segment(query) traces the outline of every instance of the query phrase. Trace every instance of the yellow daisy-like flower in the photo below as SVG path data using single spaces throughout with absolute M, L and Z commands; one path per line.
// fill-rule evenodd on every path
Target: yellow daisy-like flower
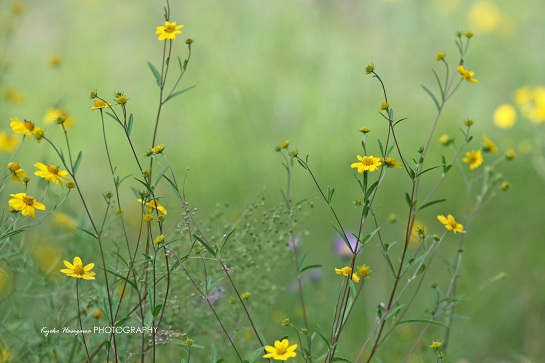
M 176 25 L 176 22 L 172 22 L 165 21 L 165 22 L 164 26 L 157 26 L 156 30 L 156 34 L 159 34 L 158 40 L 168 40 L 166 39 L 172 40 L 176 39 L 176 35 L 182 33 L 181 29 L 185 26 L 183 25 Z
M 46 133 L 44 129 L 40 127 L 35 127 L 32 133 L 32 135 L 39 143 L 45 135 Z
M 35 209 L 44 210 L 46 209 L 45 205 L 37 201 L 32 197 L 24 193 L 10 194 L 13 198 L 9 200 L 9 206 L 13 208 L 13 209 L 17 211 L 21 211 L 23 216 L 29 216 L 36 217 L 36 213 Z
M 442 343 L 437 341 L 433 341 L 431 345 L 429 346 L 434 349 L 438 349 L 442 344 Z
M 457 69 L 458 73 L 459 72 L 463 79 L 468 81 L 472 83 L 478 83 L 478 80 L 473 77 L 475 73 L 475 72 L 467 70 L 461 65 L 459 65 Z
M 33 136 L 33 130 L 35 129 L 35 125 L 34 122 L 25 120 L 26 121 L 22 122 L 19 119 L 15 118 L 10 118 L 10 126 L 15 133 L 18 133 L 23 134 L 30 137 Z
M 11 179 L 15 182 L 24 182 L 24 177 L 25 179 L 26 174 L 25 170 L 21 169 L 20 164 L 17 162 L 8 162 L 7 166 L 11 173 Z
M 104 100 L 100 99 L 96 99 L 93 104 L 93 106 L 91 110 L 93 110 L 105 108 L 110 108 L 111 106 L 111 104 L 106 103 Z
M 160 235 L 156 237 L 153 241 L 154 245 L 158 245 L 163 242 L 165 237 L 163 236 L 165 235 L 161 234 Z
M 62 269 L 59 271 L 70 277 L 81 278 L 88 280 L 94 280 L 95 272 L 91 271 L 94 266 L 94 263 L 91 263 L 84 266 L 80 257 L 76 256 L 73 261 L 73 264 L 65 260 L 63 262 L 67 269 Z
M 491 152 L 496 154 L 498 153 L 498 149 L 494 143 L 485 135 L 487 134 L 483 134 L 483 140 L 484 144 L 483 149 L 484 151 Z
M 368 171 L 372 172 L 376 170 L 377 170 L 378 167 L 382 165 L 382 161 L 379 157 L 375 157 L 371 155 L 369 156 L 363 156 L 357 155 L 359 162 L 353 163 L 351 164 L 351 168 L 356 168 L 358 169 L 358 173 L 363 173 L 364 171 Z
M 35 172 L 35 175 L 45 179 L 46 181 L 50 181 L 54 184 L 59 184 L 60 182 L 61 187 L 64 187 L 64 182 L 67 182 L 69 180 L 66 176 L 69 174 L 68 171 L 59 169 L 59 168 L 53 165 L 46 166 L 46 165 L 40 162 L 38 162 L 33 165 L 39 169 L 39 170 Z
M 389 157 L 384 160 L 384 165 L 388 168 L 399 168 L 403 166 L 403 164 L 402 163 L 395 160 L 394 158 Z
M 0 151 L 9 152 L 13 152 L 17 147 L 18 142 L 19 144 L 19 138 L 11 133 L 9 135 L 8 133 L 4 131 L 0 131 Z
M 263 358 L 271 358 L 276 360 L 285 361 L 297 355 L 295 351 L 299 345 L 295 344 L 290 346 L 288 339 L 284 339 L 281 341 L 276 340 L 273 347 L 268 345 L 264 347 L 268 353 L 263 356 Z
M 458 223 L 452 215 L 448 214 L 446 218 L 444 215 L 440 215 L 436 218 L 444 225 L 447 230 L 452 231 L 456 234 L 457 232 L 462 233 L 466 233 L 462 224 Z
M 154 199 L 146 203 L 145 203 L 140 199 L 137 200 L 137 201 L 142 204 L 146 205 L 148 209 L 148 212 L 150 212 L 155 209 L 157 212 L 163 215 L 166 215 L 167 213 L 166 209 L 156 200 L 158 199 Z
M 369 266 L 365 265 L 361 265 L 363 266 L 359 266 L 357 272 L 360 277 L 361 275 L 361 278 L 365 278 L 369 276 L 370 275 L 372 271 Z
M 445 57 L 447 55 L 443 52 L 439 52 L 436 57 L 437 61 L 443 60 Z
M 469 163 L 469 166 L 471 170 L 475 169 L 480 166 L 483 162 L 483 158 L 482 154 L 480 150 L 474 150 L 467 152 L 465 157 L 463 158 L 463 162 Z
M 349 276 L 351 276 L 351 279 L 356 283 L 360 281 L 360 277 L 355 273 L 352 273 L 352 269 L 350 266 L 346 266 L 342 268 L 339 268 L 341 269 L 335 268 L 336 275 L 337 274 L 341 274 L 348 277 Z

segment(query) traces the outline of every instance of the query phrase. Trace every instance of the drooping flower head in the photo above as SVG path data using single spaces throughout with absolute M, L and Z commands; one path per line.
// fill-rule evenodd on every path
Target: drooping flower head
M 154 210 L 154 209 L 159 213 L 163 215 L 166 215 L 167 213 L 166 209 L 159 203 L 157 199 L 153 199 L 150 201 L 146 203 L 143 202 L 142 199 L 137 199 L 138 202 L 147 206 L 148 212 L 150 212 Z
M 394 158 L 389 157 L 384 160 L 384 165 L 388 168 L 400 168 L 404 165 L 402 163 L 395 160 Z
M 489 152 L 495 153 L 496 154 L 498 153 L 498 149 L 497 147 L 491 139 L 486 136 L 486 134 L 483 134 L 483 144 L 484 142 L 483 150 Z
M 81 278 L 88 280 L 94 280 L 95 272 L 91 271 L 94 266 L 94 263 L 91 263 L 85 266 L 84 267 L 80 257 L 76 256 L 73 261 L 73 264 L 65 260 L 63 262 L 67 269 L 62 269 L 59 271 L 70 277 Z
M 158 40 L 172 40 L 176 39 L 176 35 L 182 33 L 181 29 L 185 26 L 183 25 L 176 25 L 176 22 L 172 22 L 165 21 L 165 22 L 164 26 L 157 26 L 156 30 L 156 34 L 159 34 Z
M 13 198 L 9 200 L 9 204 L 13 209 L 17 211 L 21 211 L 23 216 L 29 216 L 36 217 L 35 209 L 44 210 L 46 209 L 45 205 L 39 202 L 35 199 L 25 193 L 9 194 Z
M 440 215 L 436 218 L 444 225 L 446 229 L 455 233 L 456 234 L 457 232 L 462 233 L 466 233 L 462 224 L 458 223 L 452 215 L 448 214 L 446 218 L 444 215 Z
M 24 181 L 26 174 L 25 170 L 21 169 L 20 164 L 17 162 L 8 162 L 7 166 L 11 173 L 11 179 L 15 182 L 24 182 Z
M 458 73 L 459 72 L 463 79 L 468 81 L 472 83 L 478 83 L 478 80 L 473 77 L 475 73 L 475 72 L 467 70 L 461 65 L 459 65 L 457 69 Z
M 35 172 L 35 175 L 45 179 L 46 181 L 50 181 L 54 184 L 60 184 L 63 188 L 65 182 L 69 180 L 66 176 L 69 174 L 68 171 L 59 169 L 59 168 L 53 165 L 46 166 L 45 164 L 39 162 L 34 164 L 39 170 Z
M 358 173 L 362 173 L 365 171 L 374 172 L 378 167 L 382 165 L 382 161 L 379 157 L 375 157 L 371 155 L 369 156 L 363 156 L 357 155 L 359 162 L 353 163 L 351 164 L 351 168 L 356 168 L 358 169 Z
M 345 267 L 338 269 L 340 268 L 335 268 L 336 275 L 337 274 L 341 274 L 348 277 L 349 276 L 351 276 L 351 279 L 356 283 L 360 281 L 360 277 L 356 274 L 358 273 L 353 273 L 352 268 L 349 266 L 345 266 Z
M 288 339 L 284 339 L 281 341 L 276 340 L 273 347 L 268 345 L 264 347 L 268 353 L 263 356 L 263 358 L 271 358 L 277 360 L 285 361 L 292 357 L 296 357 L 295 349 L 299 346 L 296 344 L 289 346 L 289 342 Z
M 8 133 L 4 131 L 0 131 L 0 151 L 9 152 L 13 152 L 17 147 L 18 142 L 19 144 L 19 138 L 11 133 Z

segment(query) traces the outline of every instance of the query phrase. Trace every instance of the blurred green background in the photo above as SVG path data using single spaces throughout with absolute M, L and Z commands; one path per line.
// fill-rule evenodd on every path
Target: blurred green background
M 442 50 L 453 67 L 457 59 L 454 32 L 471 30 L 474 34 L 465 65 L 476 73 L 479 84 L 464 83 L 447 106 L 435 138 L 446 132 L 461 139 L 460 128 L 467 117 L 475 120 L 473 148 L 479 147 L 482 132 L 495 141 L 502 152 L 513 147 L 519 155 L 515 161 L 498 167 L 513 188 L 497 197 L 479 214 L 467 240 L 459 290 L 472 291 L 501 271 L 509 277 L 484 289 L 460 306 L 458 312 L 468 317 L 455 323 L 449 357 L 456 362 L 539 362 L 545 352 L 542 343 L 545 336 L 545 238 L 542 190 L 544 183 L 533 166 L 535 132 L 522 117 L 512 129 L 496 129 L 491 118 L 498 105 L 512 102 L 514 91 L 523 86 L 544 85 L 544 8 L 539 0 L 527 0 L 523 6 L 512 1 L 428 0 L 311 1 L 307 0 L 245 1 L 190 0 L 171 2 L 171 20 L 185 25 L 180 41 L 175 42 L 176 52 L 185 57 L 185 37 L 194 39 L 192 59 L 182 87 L 194 85 L 198 87 L 166 104 L 157 141 L 165 144 L 168 157 L 186 179 L 186 193 L 192 207 L 198 207 L 200 217 L 206 219 L 218 203 L 229 205 L 233 220 L 263 190 L 271 204 L 281 203 L 280 191 L 286 179 L 275 146 L 286 139 L 303 156 L 307 155 L 319 182 L 336 188 L 334 203 L 348 226 L 355 230 L 360 212 L 352 206 L 358 191 L 349 165 L 361 151 L 359 127 L 371 127 L 370 139 L 384 138 L 385 122 L 377 113 L 383 97 L 377 81 L 364 74 L 365 65 L 373 62 L 386 85 L 390 102 L 398 117 L 409 118 L 397 128 L 403 146 L 411 156 L 425 142 L 435 113 L 433 103 L 419 85 L 423 84 L 435 89 L 432 68 L 443 71 L 434 58 Z M 97 88 L 100 96 L 111 99 L 115 91 L 124 91 L 129 98 L 128 109 L 136 116 L 133 134 L 142 153 L 150 147 L 149 134 L 155 119 L 157 98 L 155 81 L 145 62 L 160 64 L 163 44 L 156 40 L 155 27 L 163 22 L 163 1 L 58 0 L 54 2 L 22 1 L 25 11 L 17 18 L 15 38 L 7 49 L 10 66 L 2 85 L 24 95 L 21 103 L 1 101 L 2 130 L 9 130 L 10 116 L 41 122 L 49 106 L 62 105 L 74 116 L 73 141 L 84 151 L 81 174 L 95 182 L 87 194 L 100 193 L 111 189 L 101 138 L 100 120 L 97 111 L 91 112 L 90 91 Z M 294 182 L 294 200 L 311 199 L 315 205 L 299 226 L 304 248 L 310 250 L 312 262 L 324 264 L 324 276 L 341 263 L 330 259 L 335 232 L 328 222 L 332 219 L 305 171 L 297 167 Z M 436 214 L 462 213 L 470 202 L 457 194 L 462 187 L 460 176 L 453 175 L 437 193 L 449 201 L 424 213 L 420 220 L 432 230 L 438 230 Z M 409 181 L 391 177 L 379 194 L 380 215 L 385 218 L 392 212 L 402 219 L 407 207 L 403 197 Z M 369 319 L 373 319 L 373 308 L 385 297 L 379 268 L 373 268 L 374 274 L 368 285 Z M 118 129 L 111 127 L 112 140 L 118 140 L 116 160 L 121 175 L 131 173 L 133 166 L 123 164 L 126 145 Z M 27 155 L 54 158 L 43 146 L 33 142 L 25 146 Z M 61 56 L 61 65 L 53 70 L 47 62 L 55 55 Z M 347 335 L 367 336 L 356 323 Z M 336 296 L 316 296 L 328 305 Z M 432 145 L 438 156 L 444 151 L 437 141 Z M 326 325 L 329 320 L 327 313 L 317 319 Z M 392 227 L 403 233 L 403 222 Z M 61 136 L 49 126 L 49 134 Z M 378 256 L 375 245 L 369 254 Z M 370 146 L 377 155 L 376 141 Z M 455 252 L 446 250 L 445 259 Z M 11 3 L 2 1 L 3 10 Z

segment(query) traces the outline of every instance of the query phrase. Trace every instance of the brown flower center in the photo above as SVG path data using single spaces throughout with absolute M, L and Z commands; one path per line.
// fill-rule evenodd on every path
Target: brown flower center
M 174 32 L 175 30 L 175 26 L 171 25 L 173 24 L 168 24 L 170 25 L 165 26 L 165 32 L 170 33 Z
M 34 202 L 35 201 L 33 197 L 29 196 L 23 196 L 22 199 L 25 204 L 29 206 L 33 206 Z
M 24 125 L 29 131 L 33 131 L 35 127 L 35 124 L 31 121 L 24 120 L 26 121 L 24 121 Z
M 59 171 L 58 168 L 52 165 L 51 165 L 47 167 L 48 172 L 52 173 L 53 174 L 57 175 Z
M 83 266 L 81 265 L 75 265 L 73 269 L 74 274 L 80 275 L 80 276 L 84 275 L 85 272 Z
M 277 354 L 282 355 L 286 353 L 287 351 L 287 350 L 284 346 L 280 346 L 276 348 Z

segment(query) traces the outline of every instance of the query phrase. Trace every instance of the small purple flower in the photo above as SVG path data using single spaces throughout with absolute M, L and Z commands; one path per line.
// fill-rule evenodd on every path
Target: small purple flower
M 209 300 L 211 304 L 213 304 L 222 297 L 224 296 L 225 292 L 225 291 L 222 285 L 215 287 L 212 291 L 208 296 L 208 300 Z
M 337 235 L 333 243 L 333 247 L 335 252 L 339 257 L 346 258 L 350 257 L 353 255 L 351 250 L 341 236 Z M 347 239 L 353 251 L 356 249 L 357 240 L 351 232 L 347 231 L 346 235 Z M 362 247 L 358 244 L 358 250 Z

